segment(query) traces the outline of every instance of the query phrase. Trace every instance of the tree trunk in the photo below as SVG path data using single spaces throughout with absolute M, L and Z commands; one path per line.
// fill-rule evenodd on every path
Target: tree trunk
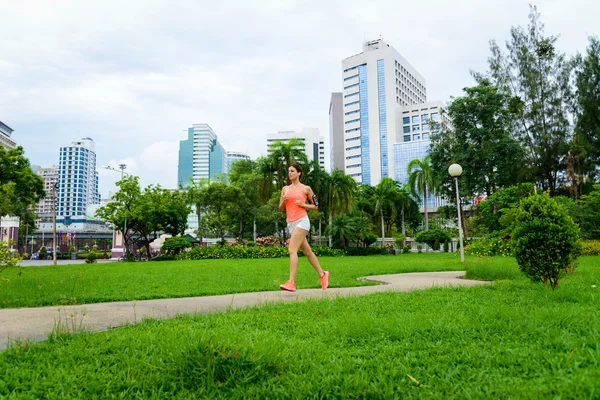
M 425 225 L 425 230 L 428 230 L 428 220 L 427 201 L 427 191 L 426 186 L 423 191 L 424 195 L 423 202 L 424 207 Z
M 384 235 L 384 222 L 382 208 L 380 207 L 381 225 L 381 247 L 383 247 L 385 233 Z
M 405 221 L 405 213 L 404 206 L 403 206 L 401 211 L 402 225 L 402 232 L 403 236 L 406 236 Z

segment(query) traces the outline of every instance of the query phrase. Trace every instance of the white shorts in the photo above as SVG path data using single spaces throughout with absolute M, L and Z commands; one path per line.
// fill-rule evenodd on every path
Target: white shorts
M 310 222 L 308 216 L 306 216 L 302 218 L 295 221 L 290 222 L 289 221 L 287 226 L 288 232 L 290 236 L 295 228 L 300 228 L 307 231 L 307 232 L 310 231 Z

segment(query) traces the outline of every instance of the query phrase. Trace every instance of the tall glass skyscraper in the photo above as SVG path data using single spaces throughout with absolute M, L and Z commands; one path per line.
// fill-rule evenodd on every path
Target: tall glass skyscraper
M 60 148 L 58 171 L 57 207 L 56 211 L 57 229 L 78 230 L 90 228 L 86 225 L 103 225 L 101 221 L 88 220 L 86 212 L 89 205 L 100 204 L 100 196 L 98 188 L 98 173 L 96 169 L 96 155 L 94 142 L 89 136 L 82 139 L 74 141 L 69 145 Z
M 177 187 L 186 188 L 190 183 L 190 177 L 195 181 L 202 179 L 212 180 L 218 174 L 227 174 L 227 159 L 226 152 L 218 141 L 217 136 L 208 124 L 193 124 L 188 130 L 188 139 L 180 141 Z
M 402 134 L 401 140 L 393 145 L 394 153 L 394 168 L 396 180 L 401 183 L 407 183 L 409 178 L 407 170 L 408 164 L 415 159 L 424 159 L 429 152 L 432 135 L 436 135 L 442 127 L 447 127 L 449 123 L 441 112 L 442 106 L 440 101 L 431 102 L 401 107 L 397 109 L 395 117 L 397 127 Z M 433 212 L 438 207 L 446 204 L 445 200 L 440 197 L 430 196 L 426 198 L 428 210 Z
M 395 111 L 397 107 L 426 102 L 426 84 L 424 79 L 396 50 L 381 39 L 364 43 L 362 53 L 347 58 L 342 61 L 343 75 L 343 116 L 345 173 L 353 177 L 357 182 L 375 186 L 384 177 L 394 178 L 394 158 L 393 144 L 402 140 L 396 128 Z

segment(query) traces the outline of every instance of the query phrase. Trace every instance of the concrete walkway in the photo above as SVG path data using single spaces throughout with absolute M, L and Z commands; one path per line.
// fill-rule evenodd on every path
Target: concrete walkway
M 253 306 L 271 302 L 289 302 L 312 298 L 316 299 L 343 296 L 354 296 L 386 291 L 408 291 L 436 286 L 469 286 L 485 284 L 486 282 L 462 279 L 464 271 L 412 273 L 389 275 L 371 276 L 363 279 L 382 283 L 379 285 L 348 288 L 330 288 L 325 291 L 318 289 L 303 289 L 293 293 L 281 291 L 260 292 L 213 296 L 118 302 L 70 306 L 58 306 L 10 309 L 0 309 L 0 350 L 6 349 L 11 340 L 45 340 L 56 327 L 64 332 L 73 332 L 74 330 L 99 331 L 117 327 L 127 323 L 136 323 L 145 318 L 157 318 L 162 319 L 171 318 L 179 314 L 210 313 Z

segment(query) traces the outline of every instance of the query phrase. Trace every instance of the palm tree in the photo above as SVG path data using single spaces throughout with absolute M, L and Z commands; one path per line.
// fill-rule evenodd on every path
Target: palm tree
M 259 173 L 260 179 L 258 185 L 258 197 L 260 201 L 263 205 L 270 200 L 274 190 L 274 167 L 271 159 L 266 157 L 260 157 L 256 160 L 258 175 Z
M 384 177 L 374 189 L 374 199 L 376 200 L 375 209 L 379 211 L 381 222 L 381 247 L 383 247 L 384 239 L 385 235 L 384 228 L 384 224 L 383 211 L 384 207 L 389 206 L 394 207 L 393 201 L 396 196 L 396 188 L 397 182 L 392 179 L 388 177 Z
M 280 189 L 284 187 L 287 181 L 287 170 L 291 164 L 297 163 L 303 166 L 308 165 L 308 160 L 306 155 L 304 152 L 304 144 L 299 138 L 292 138 L 286 142 L 278 140 L 269 146 L 271 153 L 268 158 L 270 159 L 278 189 Z
M 339 239 L 345 249 L 347 250 L 349 241 L 356 236 L 356 221 L 347 214 L 340 214 L 334 218 L 331 224 L 327 227 L 326 233 L 334 237 Z
M 428 230 L 428 222 L 427 199 L 428 194 L 435 194 L 434 177 L 432 168 L 430 155 L 427 155 L 423 160 L 415 159 L 410 161 L 407 167 L 407 172 L 409 176 L 408 185 L 412 194 L 419 199 L 419 194 L 422 193 L 423 195 L 422 199 L 424 208 L 425 222 L 425 230 Z
M 326 217 L 331 225 L 336 215 L 352 210 L 353 203 L 357 187 L 356 181 L 351 177 L 345 174 L 342 170 L 334 169 L 329 177 L 326 192 L 326 203 L 328 206 L 325 210 Z M 329 241 L 329 246 L 332 246 L 332 239 L 330 234 Z
M 409 207 L 411 200 L 409 192 L 403 184 L 397 183 L 396 195 L 394 200 L 395 206 L 401 210 L 401 225 L 402 235 L 406 236 L 405 217 L 405 210 Z

